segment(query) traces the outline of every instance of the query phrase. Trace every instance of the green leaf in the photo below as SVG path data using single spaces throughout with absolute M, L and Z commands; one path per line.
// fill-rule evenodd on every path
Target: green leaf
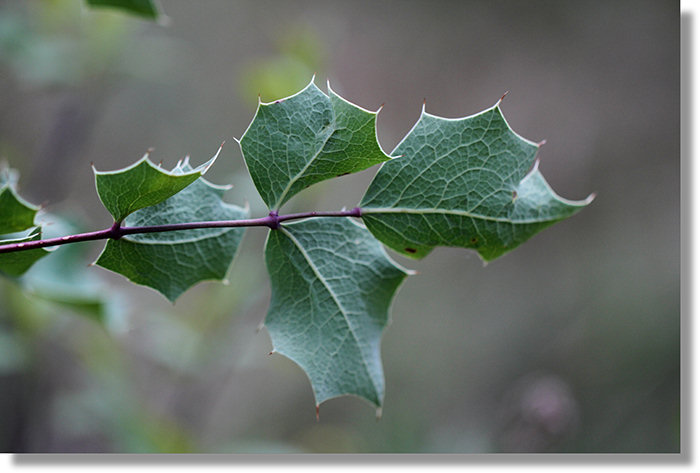
M 150 287 L 158 291 L 171 301 L 175 301 L 186 289 L 203 280 L 220 280 L 224 279 L 244 233 L 244 228 L 209 228 L 205 229 L 182 230 L 159 233 L 137 234 L 125 236 L 117 240 L 109 240 L 96 262 L 100 266 L 123 275 L 135 283 Z M 248 210 L 223 202 L 222 197 L 228 187 L 216 186 L 200 178 L 187 188 L 159 204 L 139 210 L 128 217 L 125 222 L 126 226 L 145 226 L 216 220 L 235 220 L 247 218 Z M 189 172 L 191 168 L 186 164 L 178 167 L 175 171 Z
M 26 230 L 34 226 L 34 219 L 39 208 L 27 202 L 16 193 L 16 187 L 19 176 L 17 171 L 0 164 L 0 235 L 21 232 Z
M 312 82 L 296 95 L 270 103 L 259 103 L 255 117 L 240 140 L 241 150 L 252 178 L 263 199 L 270 209 L 277 210 L 294 195 L 312 184 L 338 176 L 363 170 L 389 159 L 379 146 L 376 134 L 376 112 L 367 111 L 347 101 L 333 92 L 328 85 L 328 97 Z
M 87 4 L 93 7 L 108 7 L 122 10 L 129 13 L 151 19 L 156 19 L 159 15 L 158 10 L 152 0 L 86 0 Z
M 195 181 L 206 172 L 216 159 L 221 149 L 220 148 L 216 155 L 198 168 L 185 172 L 178 166 L 171 172 L 165 171 L 150 161 L 147 153 L 143 158 L 127 168 L 114 171 L 101 172 L 94 169 L 97 192 L 101 201 L 117 222 L 121 222 L 128 215 L 139 209 L 155 205 L 174 195 Z
M 39 208 L 27 202 L 18 195 L 15 189 L 19 175 L 15 170 L 7 168 L 3 165 L 0 169 L 0 245 L 26 242 L 41 239 L 41 228 L 36 226 L 34 221 Z M 0 272 L 6 276 L 17 277 L 24 273 L 38 260 L 51 252 L 45 249 L 31 250 L 0 254 Z
M 25 272 L 37 261 L 52 252 L 43 248 L 0 254 L 0 273 L 13 277 L 21 276 Z M 20 236 L 11 236 L 7 235 L 3 238 L 0 238 L 0 245 L 28 242 L 41 239 L 41 229 L 38 227 L 34 227 Z
M 39 207 L 31 205 L 16 194 L 15 190 L 7 182 L 4 186 L 0 184 L 0 235 L 24 231 L 34 225 L 34 219 Z
M 489 261 L 513 249 L 541 230 L 575 213 L 592 201 L 592 196 L 582 201 L 570 201 L 557 196 L 539 172 L 535 158 L 539 146 L 512 131 L 502 114 L 498 101 L 495 106 L 475 115 L 458 119 L 445 119 L 422 112 L 420 119 L 392 154 L 401 156 L 383 164 L 368 189 L 361 203 L 363 220 L 374 236 L 393 249 L 409 257 L 422 258 L 436 246 L 475 248 L 485 261 Z
M 275 352 L 285 355 L 298 364 L 307 374 L 311 382 L 317 405 L 331 398 L 348 394 L 359 396 L 378 406 L 382 405 L 384 394 L 384 380 L 380 354 L 380 341 L 383 330 L 388 322 L 388 312 L 393 296 L 408 272 L 389 259 L 384 249 L 364 227 L 348 218 L 312 218 L 281 226 L 278 230 L 270 231 L 265 251 L 266 262 L 271 281 L 272 293 L 271 305 L 265 322 L 272 340 Z
M 38 298 L 67 307 L 100 323 L 109 328 L 119 321 L 122 307 L 118 293 L 111 289 L 94 273 L 94 269 L 88 267 L 86 257 L 90 246 L 84 245 L 72 244 L 55 247 L 51 257 L 41 260 L 22 276 L 20 283 L 24 291 Z M 43 238 L 50 238 L 77 233 L 83 229 L 56 215 L 44 214 L 40 216 L 42 222 L 46 223 Z

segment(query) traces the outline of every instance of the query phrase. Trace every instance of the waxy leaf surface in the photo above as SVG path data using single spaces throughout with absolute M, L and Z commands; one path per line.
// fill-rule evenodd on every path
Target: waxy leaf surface
M 284 225 L 270 232 L 265 251 L 266 263 L 271 280 L 272 292 L 271 304 L 265 323 L 272 340 L 275 352 L 285 355 L 298 364 L 307 374 L 311 382 L 317 406 L 328 399 L 347 394 L 356 395 L 380 407 L 384 396 L 384 379 L 380 355 L 380 338 L 389 318 L 388 311 L 395 292 L 408 273 L 389 258 L 381 245 L 364 227 L 348 218 L 313 218 Z
M 459 119 L 447 119 L 423 113 L 414 127 L 391 154 L 399 156 L 383 164 L 368 189 L 361 203 L 363 220 L 371 232 L 386 245 L 408 257 L 421 258 L 437 246 L 474 248 L 486 262 L 513 249 L 541 230 L 577 212 L 590 202 L 591 198 L 581 201 L 570 201 L 557 196 L 540 173 L 535 162 L 538 145 L 519 136 L 512 131 L 497 105 L 476 115 Z
M 223 280 L 244 234 L 244 228 L 208 228 L 128 235 L 116 240 L 108 241 L 96 264 L 125 276 L 133 282 L 153 288 L 172 301 L 191 286 L 203 280 Z M 200 178 L 191 185 L 172 197 L 157 205 L 139 210 L 126 218 L 125 226 L 146 226 L 217 220 L 239 220 L 247 217 L 247 210 L 224 202 L 221 197 L 228 188 L 214 185 Z M 185 166 L 184 171 L 192 169 Z
M 338 176 L 363 170 L 389 159 L 379 146 L 376 134 L 376 113 L 365 110 L 347 101 L 336 94 L 328 87 L 329 95 L 324 94 L 312 81 L 305 89 L 290 97 L 270 103 L 260 103 L 255 116 L 240 141 L 241 150 L 252 178 L 261 196 L 270 209 L 277 210 L 289 199 L 303 189 L 315 183 Z
M 126 168 L 114 171 L 103 172 L 94 170 L 96 186 L 100 200 L 117 222 L 121 222 L 130 214 L 140 209 L 155 205 L 176 194 L 202 176 L 214 162 L 220 151 L 207 162 L 197 168 L 186 171 L 181 167 L 177 167 L 172 171 L 166 171 L 151 162 L 146 155 L 134 164 Z

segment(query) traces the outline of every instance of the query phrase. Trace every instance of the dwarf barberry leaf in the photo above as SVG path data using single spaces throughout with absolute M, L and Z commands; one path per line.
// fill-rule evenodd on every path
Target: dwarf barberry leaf
M 260 103 L 254 118 L 240 140 L 241 150 L 253 181 L 262 198 L 271 210 L 277 210 L 296 193 L 315 183 L 342 175 L 360 171 L 389 159 L 378 144 L 376 132 L 376 112 L 370 112 L 345 100 L 328 87 L 328 95 L 324 94 L 312 81 L 306 88 L 294 95 L 271 103 Z
M 128 235 L 116 240 L 109 240 L 96 262 L 100 266 L 123 275 L 135 283 L 153 288 L 173 302 L 186 290 L 200 281 L 224 279 L 243 236 L 244 228 L 205 228 L 199 229 Z M 223 202 L 222 197 L 228 187 L 214 185 L 199 177 L 193 184 L 166 200 L 156 205 L 138 210 L 125 219 L 125 226 L 146 226 L 214 220 L 235 220 L 247 218 L 248 210 Z M 175 169 L 191 176 L 192 168 L 186 164 Z
M 593 199 L 570 201 L 556 195 L 541 174 L 535 161 L 538 145 L 519 136 L 509 127 L 498 104 L 480 113 L 462 119 L 446 119 L 423 112 L 418 122 L 392 153 L 398 157 L 384 163 L 373 180 L 361 202 L 363 220 L 374 236 L 399 253 L 414 258 L 421 258 L 437 246 L 474 248 L 486 262 L 513 249 L 541 230 L 576 213 Z
M 101 201 L 117 222 L 121 222 L 130 214 L 140 209 L 155 205 L 174 195 L 195 181 L 206 172 L 216 159 L 221 149 L 208 161 L 195 169 L 190 168 L 186 172 L 179 166 L 171 171 L 164 170 L 150 161 L 147 154 L 140 160 L 128 167 L 119 170 L 102 172 L 93 168 L 97 192 Z
M 19 244 L 35 240 L 41 239 L 41 226 L 35 226 L 35 218 L 39 208 L 26 201 L 17 194 L 16 187 L 18 176 L 17 171 L 2 166 L 0 170 L 0 245 L 11 244 Z M 0 274 L 14 277 L 19 276 L 25 272 L 38 260 L 46 255 L 51 251 L 44 249 L 37 249 L 21 252 L 0 254 Z
M 273 343 L 274 351 L 290 358 L 304 370 L 310 379 L 317 405 L 331 398 L 349 394 L 363 398 L 380 407 L 384 397 L 384 378 L 380 354 L 380 340 L 389 318 L 388 312 L 395 292 L 408 273 L 390 259 L 381 245 L 362 225 L 347 218 L 333 219 L 313 218 L 283 225 L 279 229 L 270 232 L 265 250 L 265 256 L 272 287 L 272 300 L 265 322 Z

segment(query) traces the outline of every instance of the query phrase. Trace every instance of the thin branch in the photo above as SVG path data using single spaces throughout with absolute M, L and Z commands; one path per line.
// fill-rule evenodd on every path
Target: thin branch
M 275 212 L 270 212 L 269 216 L 252 219 L 194 222 L 134 227 L 123 227 L 116 223 L 108 229 L 48 239 L 30 241 L 0 245 L 0 254 L 29 250 L 87 241 L 111 239 L 117 240 L 125 235 L 166 232 L 184 230 L 212 228 L 259 227 L 263 226 L 276 230 L 282 222 L 313 217 L 361 217 L 361 209 L 356 207 L 350 210 L 334 211 L 316 211 L 279 215 Z

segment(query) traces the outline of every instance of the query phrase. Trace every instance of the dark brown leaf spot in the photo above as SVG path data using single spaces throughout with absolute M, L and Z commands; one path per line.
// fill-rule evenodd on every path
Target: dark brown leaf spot
M 416 253 L 418 251 L 414 248 L 410 248 L 406 247 L 408 248 L 404 248 L 404 252 L 405 251 L 412 254 Z

